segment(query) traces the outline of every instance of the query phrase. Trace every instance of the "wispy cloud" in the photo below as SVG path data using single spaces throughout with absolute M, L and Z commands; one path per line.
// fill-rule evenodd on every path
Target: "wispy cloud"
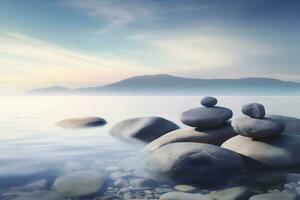
M 101 84 L 124 78 L 133 75 L 146 73 L 152 71 L 147 66 L 130 59 L 110 54 L 98 53 L 82 52 L 67 48 L 48 42 L 29 37 L 24 35 L 12 33 L 8 33 L 4 34 L 0 34 L 0 72 L 1 76 L 0 81 L 1 86 L 9 85 L 15 87 L 19 87 L 42 86 L 55 83 L 58 84 L 77 86 L 81 86 L 93 84 Z

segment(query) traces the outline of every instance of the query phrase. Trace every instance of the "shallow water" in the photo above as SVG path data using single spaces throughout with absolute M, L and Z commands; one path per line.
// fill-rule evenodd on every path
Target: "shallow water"
M 94 96 L 40 97 L 42 96 L 35 97 L 31 96 L 17 97 L 0 97 L 0 192 L 2 193 L 13 187 L 17 187 L 36 180 L 46 179 L 50 182 L 58 176 L 67 172 L 91 168 L 102 169 L 131 155 L 138 149 L 143 148 L 139 145 L 128 144 L 111 137 L 108 133 L 109 128 L 117 122 L 123 119 L 134 117 L 155 115 L 164 117 L 177 123 L 181 126 L 185 126 L 179 122 L 180 113 L 188 109 L 198 106 L 201 97 L 197 96 L 179 97 L 174 96 L 170 97 L 140 97 L 98 96 Z M 265 105 L 267 114 L 276 114 L 293 116 L 300 118 L 300 109 L 299 107 L 300 97 L 218 97 L 220 106 L 225 106 L 231 108 L 236 116 L 241 115 L 240 110 L 243 104 L 251 102 L 259 102 Z M 66 118 L 84 116 L 99 116 L 104 118 L 109 122 L 105 126 L 96 128 L 73 130 L 59 128 L 55 126 L 56 122 Z

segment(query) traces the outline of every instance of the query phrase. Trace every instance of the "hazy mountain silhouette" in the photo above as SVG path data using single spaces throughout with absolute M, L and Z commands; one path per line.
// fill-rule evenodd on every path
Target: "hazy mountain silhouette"
M 54 93 L 56 89 L 58 93 L 81 94 L 113 94 L 118 95 L 118 94 L 152 95 L 198 95 L 203 94 L 226 95 L 300 95 L 300 83 L 267 78 L 253 78 L 231 79 L 195 79 L 173 76 L 165 74 L 160 74 L 158 75 L 153 75 L 137 76 L 107 85 L 95 87 L 88 87 L 75 89 L 73 90 L 58 86 L 29 91 L 30 94 L 43 94 Z

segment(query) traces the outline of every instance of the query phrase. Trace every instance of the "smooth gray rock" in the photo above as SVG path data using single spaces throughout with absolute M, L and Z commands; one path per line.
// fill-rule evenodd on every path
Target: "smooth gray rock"
M 237 134 L 244 136 L 249 137 L 256 139 L 268 138 L 273 137 L 279 136 L 284 130 L 284 125 L 281 123 L 275 120 L 269 118 L 259 119 L 252 118 L 248 117 L 240 117 L 232 120 L 232 126 Z
M 63 120 L 57 123 L 56 125 L 62 128 L 88 128 L 105 125 L 106 124 L 106 120 L 102 118 L 98 117 L 88 117 L 84 118 L 72 118 Z
M 274 192 L 272 193 L 259 194 L 257 195 L 253 196 L 248 200 L 296 200 L 298 199 L 296 194 L 295 193 L 287 192 Z
M 143 178 L 135 178 L 137 179 L 133 179 L 130 181 L 130 185 L 134 187 L 153 187 L 157 185 L 158 183 L 155 181 L 151 179 Z
M 219 191 L 209 194 L 209 196 L 217 200 L 248 200 L 249 198 L 252 194 L 252 192 L 246 187 L 240 186 L 242 187 L 239 187 L 230 188 L 223 190 Z
M 200 194 L 193 194 L 181 192 L 170 192 L 162 195 L 159 199 L 160 200 L 216 200 L 208 196 Z
M 95 170 L 88 170 L 84 171 L 80 171 L 67 174 L 57 178 L 53 184 L 52 189 L 61 195 L 65 197 L 80 197 L 94 194 L 98 192 L 103 186 L 106 180 L 105 178 L 99 171 Z
M 292 117 L 287 116 L 275 115 L 268 115 L 267 117 L 271 119 L 273 119 L 280 122 L 285 125 L 285 129 L 283 133 L 284 134 L 289 134 L 300 135 L 300 119 Z
M 185 124 L 192 127 L 205 128 L 216 128 L 222 126 L 225 122 L 231 118 L 233 114 L 231 110 L 227 108 L 221 107 L 198 107 L 200 108 L 195 108 L 184 112 L 181 116 L 181 122 Z
M 181 142 L 179 143 L 172 143 L 164 146 L 152 152 L 146 156 L 142 162 L 143 169 L 147 172 L 155 179 L 167 182 L 176 182 L 180 184 L 203 184 L 203 186 L 213 187 L 218 185 L 222 185 L 235 176 L 241 174 L 241 172 L 244 168 L 243 162 L 241 158 L 238 154 L 219 147 L 214 145 L 189 142 Z
M 242 113 L 244 113 L 244 114 L 253 118 L 261 119 L 265 117 L 265 109 L 263 105 L 258 103 L 251 103 L 244 105 L 242 109 Z
M 206 107 L 212 107 L 216 105 L 217 103 L 217 99 L 213 97 L 209 96 L 205 97 L 201 100 L 201 105 L 205 106 Z
M 231 125 L 229 121 L 225 125 L 219 128 L 215 129 L 200 130 L 196 128 L 189 128 L 191 127 L 176 130 L 166 134 L 148 144 L 145 148 L 146 151 L 152 151 L 157 149 L 163 146 L 171 143 L 180 142 L 194 142 L 211 144 L 220 146 L 223 143 L 227 140 L 237 135 Z
M 34 192 L 24 193 L 23 195 L 10 199 L 12 200 L 63 200 L 63 198 L 58 194 L 52 191 L 36 191 Z
M 175 123 L 163 118 L 159 117 L 143 117 L 139 118 L 133 118 L 125 120 L 124 120 L 120 122 L 111 128 L 110 132 L 111 134 L 122 139 L 128 140 L 130 141 L 134 139 L 137 139 L 144 142 L 150 142 L 165 134 L 174 130 L 179 129 L 179 126 L 175 124 Z
M 252 160 L 257 162 L 257 164 L 261 164 L 272 168 L 279 169 L 284 169 L 300 166 L 299 146 L 300 148 L 300 137 L 293 135 L 282 135 L 277 137 L 263 140 L 253 140 L 252 138 L 241 136 L 236 136 L 230 139 L 223 143 L 222 147 L 236 152 L 246 157 L 245 158 L 249 159 L 249 164 Z

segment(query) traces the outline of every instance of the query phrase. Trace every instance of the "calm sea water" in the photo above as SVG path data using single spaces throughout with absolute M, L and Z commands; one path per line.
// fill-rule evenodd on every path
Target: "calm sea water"
M 39 97 L 25 96 L 27 97 L 0 97 L 0 192 L 4 191 L 8 188 L 24 184 L 31 181 L 42 179 L 53 179 L 59 175 L 72 171 L 90 168 L 101 168 L 129 156 L 142 147 L 137 145 L 128 144 L 111 137 L 108 133 L 109 128 L 118 121 L 131 117 L 148 116 L 154 115 L 161 116 L 178 123 L 183 126 L 179 121 L 179 117 L 182 112 L 188 109 L 198 106 L 201 97 L 197 96 L 179 97 L 174 96 L 170 97 L 154 97 L 149 96 L 145 97 L 97 96 Z M 218 97 L 220 106 L 225 106 L 233 110 L 235 116 L 241 115 L 240 110 L 245 103 L 254 102 L 259 102 L 265 105 L 267 113 L 272 114 L 288 115 L 300 118 L 300 97 Z M 97 128 L 76 130 L 62 129 L 55 126 L 56 122 L 66 118 L 85 116 L 99 116 L 104 118 L 109 122 L 106 126 Z

